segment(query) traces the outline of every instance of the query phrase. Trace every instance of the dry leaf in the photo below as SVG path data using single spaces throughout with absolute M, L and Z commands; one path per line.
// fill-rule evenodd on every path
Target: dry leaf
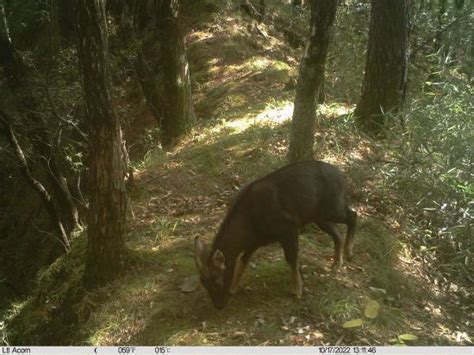
M 242 331 L 235 331 L 233 335 L 235 337 L 242 337 L 247 336 L 247 333 Z
M 180 290 L 187 293 L 195 291 L 199 285 L 199 277 L 196 275 L 188 277 L 183 281 L 183 282 L 180 287 Z
M 312 334 L 314 339 L 320 339 L 324 338 L 324 334 L 318 331 L 314 331 Z

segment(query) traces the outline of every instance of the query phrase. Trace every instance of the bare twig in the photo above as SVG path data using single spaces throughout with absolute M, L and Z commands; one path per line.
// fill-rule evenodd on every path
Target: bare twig
M 77 187 L 78 193 L 82 201 L 81 202 L 85 209 L 87 209 L 89 208 L 89 204 L 85 198 L 84 197 L 82 193 L 81 186 L 81 174 L 78 174 L 77 185 Z
M 5 126 L 9 142 L 15 151 L 17 157 L 23 174 L 29 183 L 40 196 L 46 208 L 62 239 L 66 252 L 70 251 L 70 246 L 69 239 L 63 225 L 58 213 L 54 205 L 52 197 L 40 181 L 39 181 L 32 175 L 23 151 L 17 139 L 14 131 L 6 114 L 0 110 L 0 122 Z

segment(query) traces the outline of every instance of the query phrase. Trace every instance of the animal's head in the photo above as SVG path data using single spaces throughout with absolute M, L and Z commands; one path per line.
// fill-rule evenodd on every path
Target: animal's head
M 227 303 L 230 295 L 229 292 L 229 287 L 226 283 L 224 278 L 226 269 L 225 264 L 225 255 L 218 249 L 212 252 L 209 249 L 197 236 L 195 242 L 195 258 L 196 264 L 202 285 L 205 287 L 215 308 L 222 309 Z

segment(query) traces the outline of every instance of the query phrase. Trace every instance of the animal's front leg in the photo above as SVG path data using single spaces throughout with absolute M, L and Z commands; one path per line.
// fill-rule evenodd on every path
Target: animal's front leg
M 244 251 L 237 257 L 234 269 L 233 277 L 230 289 L 229 288 L 229 293 L 233 295 L 237 292 L 240 282 L 241 278 L 250 259 L 250 258 L 254 251 L 253 250 L 251 251 Z

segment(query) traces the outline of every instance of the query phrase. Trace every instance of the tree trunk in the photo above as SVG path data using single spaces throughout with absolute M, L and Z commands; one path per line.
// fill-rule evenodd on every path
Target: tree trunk
M 3 0 L 0 0 L 0 64 L 5 67 L 5 66 L 10 64 L 14 62 L 14 55 L 13 46 L 11 42 L 8 24 L 4 5 Z
M 75 27 L 74 29 L 75 19 L 74 6 L 71 6 L 71 0 L 56 0 L 57 12 L 57 19 L 62 38 L 71 41 L 75 40 L 74 35 L 75 37 Z
M 293 116 L 290 133 L 289 160 L 293 162 L 312 158 L 313 154 L 316 107 L 316 99 L 319 95 L 323 83 L 326 58 L 336 12 L 337 5 L 337 1 L 331 0 L 311 0 L 311 36 L 303 57 L 300 67 L 295 99 Z
M 160 56 L 163 70 L 164 90 L 167 96 L 163 110 L 164 113 L 161 119 L 162 143 L 165 146 L 171 146 L 175 144 L 180 136 L 187 131 L 194 119 L 194 113 L 191 94 L 191 87 L 189 67 L 186 56 L 183 34 L 178 19 L 178 0 L 155 0 L 155 8 L 158 32 L 158 38 L 160 42 L 162 52 Z
M 123 175 L 125 169 L 121 155 L 122 138 L 120 123 L 114 111 L 111 97 L 110 76 L 107 58 L 108 50 L 105 9 L 104 2 L 100 0 L 77 0 L 77 10 L 78 51 L 82 72 L 87 111 L 86 116 L 86 121 L 89 131 L 89 192 L 90 200 L 88 214 L 88 244 L 84 280 L 86 287 L 91 288 L 101 285 L 113 279 L 120 271 L 124 265 L 124 242 L 123 237 L 125 221 L 126 199 L 126 193 Z
M 355 110 L 355 115 L 359 121 L 368 131 L 377 132 L 383 127 L 385 113 L 397 113 L 404 104 L 407 79 L 409 25 L 409 11 L 408 0 L 372 0 L 372 5 L 365 73 L 363 82 L 361 98 Z
M 163 110 L 166 103 L 163 91 L 163 86 L 159 85 L 158 76 L 155 72 L 149 65 L 145 56 L 144 50 L 139 48 L 137 58 L 135 64 L 135 69 L 143 92 L 146 100 L 154 115 L 158 122 L 161 122 L 164 116 Z
M 133 27 L 136 32 L 139 33 L 146 27 L 149 22 L 150 14 L 149 16 L 148 7 L 148 0 L 134 0 L 133 5 Z
M 444 19 L 446 11 L 447 0 L 439 0 L 439 4 L 437 17 L 438 25 L 438 30 L 434 43 L 435 47 L 434 48 L 435 52 L 437 52 L 442 48 L 443 44 L 443 37 L 444 31 L 442 31 L 442 30 L 444 26 Z
M 126 1 L 124 0 L 108 0 L 103 2 L 106 3 L 106 9 L 110 14 L 118 19 L 120 19 L 122 16 L 124 9 L 124 8 Z
M 17 76 L 17 72 L 22 69 L 21 63 L 17 59 L 15 52 L 14 47 L 11 40 L 7 17 L 4 4 L 4 0 L 0 0 L 0 64 L 4 69 L 4 73 L 11 88 L 19 84 L 19 80 Z

